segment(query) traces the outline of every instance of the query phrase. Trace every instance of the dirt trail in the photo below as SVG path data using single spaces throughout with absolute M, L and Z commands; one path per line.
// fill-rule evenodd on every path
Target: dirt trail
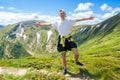
M 24 68 L 19 68 L 5 67 L 0 67 L 0 74 L 4 75 L 7 74 L 11 74 L 15 76 L 22 76 L 26 74 L 27 74 L 28 71 L 29 73 L 30 69 Z M 65 75 L 66 79 L 71 80 L 92 80 L 90 79 L 89 78 L 78 75 L 68 73 L 68 74 Z M 32 70 L 32 72 L 38 73 L 39 72 L 49 75 L 50 74 L 51 74 L 53 73 L 46 70 Z M 59 71 L 58 74 L 61 74 Z
M 28 69 L 23 68 L 19 69 L 20 68 L 16 68 L 8 67 L 10 68 L 0 67 L 0 74 L 4 74 L 2 75 L 7 74 L 11 74 L 17 76 L 21 76 L 26 74 L 28 70 Z

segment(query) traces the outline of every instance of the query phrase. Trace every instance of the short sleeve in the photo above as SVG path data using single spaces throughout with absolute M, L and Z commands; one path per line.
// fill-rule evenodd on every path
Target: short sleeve
M 57 22 L 50 23 L 52 24 L 52 27 L 57 28 Z
M 69 20 L 69 25 L 71 26 L 75 25 L 76 21 L 74 20 Z

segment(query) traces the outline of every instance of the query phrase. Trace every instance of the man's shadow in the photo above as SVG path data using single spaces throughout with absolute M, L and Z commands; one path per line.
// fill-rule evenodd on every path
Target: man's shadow
M 79 68 L 79 73 L 74 73 L 68 72 L 68 75 L 72 78 L 79 78 L 81 80 L 81 79 L 84 80 L 90 80 L 92 77 L 93 80 L 97 80 L 95 79 L 93 79 L 93 75 L 90 73 L 89 72 L 86 68 Z

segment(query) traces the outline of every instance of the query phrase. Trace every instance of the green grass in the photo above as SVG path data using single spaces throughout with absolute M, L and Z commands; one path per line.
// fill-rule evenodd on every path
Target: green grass
M 79 47 L 79 50 L 83 53 L 87 54 L 102 53 L 112 53 L 110 52 L 115 53 L 113 52 L 119 53 L 120 49 L 119 50 L 120 44 L 119 46 L 120 42 L 119 39 L 120 41 L 120 34 L 119 36 L 120 32 L 120 31 L 115 31 L 117 32 L 112 32 L 112 33 L 102 38 L 99 37 L 99 36 L 92 39 L 83 44 L 82 43 Z
M 55 73 L 48 75 L 40 72 L 36 73 L 31 73 L 33 72 L 29 73 L 25 74 L 27 75 L 21 76 L 7 75 L 8 74 L 4 75 L 0 75 L 0 80 L 66 80 L 64 76 L 59 74 Z
M 68 58 L 67 56 L 67 61 L 68 69 L 72 76 L 73 75 L 77 74 L 78 75 L 90 77 L 90 78 L 100 80 L 118 80 L 120 79 L 119 74 L 120 76 L 120 60 L 119 58 L 115 58 L 115 57 L 111 55 L 109 56 L 107 56 L 103 54 L 81 54 L 79 60 L 85 64 L 85 66 L 81 67 L 77 65 L 74 64 L 73 54 L 69 53 L 67 54 Z M 9 67 L 14 67 L 19 68 L 23 67 L 26 68 L 30 68 L 39 70 L 42 69 L 50 71 L 48 72 L 53 72 L 57 73 L 58 72 L 62 72 L 63 68 L 62 68 L 60 56 L 54 57 L 52 56 L 55 55 L 53 56 L 59 55 L 54 53 L 53 55 L 52 53 L 50 58 L 50 56 L 48 57 L 30 57 L 19 59 L 3 60 L 0 61 L 0 66 Z

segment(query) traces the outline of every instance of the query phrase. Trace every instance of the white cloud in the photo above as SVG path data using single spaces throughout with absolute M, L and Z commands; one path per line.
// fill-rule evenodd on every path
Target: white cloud
M 8 7 L 5 9 L 11 10 L 9 11 L 21 12 L 22 10 L 17 9 L 14 7 Z
M 113 9 L 105 3 L 101 6 L 100 7 L 102 11 L 108 10 L 106 11 L 109 11 Z
M 114 14 L 112 13 L 106 13 L 101 17 L 105 19 L 112 16 Z
M 8 10 L 15 10 L 15 8 L 13 7 L 8 7 Z
M 85 18 L 91 16 L 89 15 L 94 15 L 95 19 L 94 17 L 94 20 L 90 21 L 91 20 L 83 21 L 82 21 L 77 24 L 85 24 L 83 23 L 87 24 L 92 23 L 93 24 L 98 23 L 105 20 L 106 19 L 107 19 L 117 14 L 118 13 L 120 13 L 120 7 L 116 8 L 112 8 L 112 7 L 105 3 L 100 6 L 100 8 L 102 11 L 106 11 L 102 13 L 105 13 L 103 15 L 100 13 L 94 13 L 90 8 L 91 6 L 95 6 L 94 5 L 93 3 L 80 3 L 77 8 L 76 8 L 72 14 L 72 18 Z M 80 12 L 77 12 L 78 11 Z
M 71 12 L 68 13 L 71 14 Z
M 18 13 L 10 12 L 2 12 L 4 11 L 0 12 L 0 24 L 5 24 L 3 25 L 11 24 L 24 20 L 26 20 L 33 19 L 34 15 L 34 14 Z
M 106 19 L 115 15 L 118 13 L 120 13 L 120 8 L 115 8 L 113 9 L 109 12 L 104 14 L 102 17 L 102 18 Z
M 77 8 L 74 10 L 74 13 L 73 12 L 71 18 L 77 19 L 77 18 L 87 18 L 90 17 L 92 15 L 95 16 L 94 20 L 86 20 L 86 21 L 81 21 L 77 23 L 78 26 L 79 24 L 95 24 L 95 23 L 99 23 L 102 20 L 100 18 L 96 17 L 96 15 L 94 15 L 94 12 L 90 9 L 91 6 L 94 6 L 94 4 L 89 2 L 88 3 L 80 3 Z M 82 11 L 82 12 L 77 12 L 77 11 Z M 84 10 L 85 10 L 85 11 Z M 84 12 L 83 11 L 84 11 Z M 100 15 L 99 16 L 100 16 Z
M 103 4 L 100 8 L 102 9 L 100 10 L 106 10 L 107 6 L 107 4 Z
M 105 14 L 101 16 L 101 18 L 106 19 L 115 15 L 120 12 L 120 8 L 113 8 L 109 6 L 105 3 L 101 6 L 100 7 L 102 11 L 107 11 L 107 13 L 105 13 Z
M 120 13 L 120 8 L 114 8 L 112 11 L 112 13 Z
M 87 12 L 82 12 L 74 13 L 73 12 L 72 17 L 77 18 L 83 18 L 88 17 L 92 15 L 93 15 L 93 11 L 85 11 Z
M 4 9 L 4 7 L 2 6 L 0 6 L 0 9 Z
M 94 6 L 94 4 L 89 2 L 85 3 L 80 3 L 76 9 L 73 11 L 79 11 L 86 10 L 90 10 L 90 7 L 93 6 Z
M 1 11 L 0 14 L 0 24 L 5 25 L 12 24 L 20 21 L 31 20 L 39 20 L 37 19 L 42 20 L 44 20 L 50 22 L 51 21 L 55 21 L 59 19 L 58 17 L 54 16 L 45 15 L 41 15 L 38 13 L 21 13 L 9 12 Z

